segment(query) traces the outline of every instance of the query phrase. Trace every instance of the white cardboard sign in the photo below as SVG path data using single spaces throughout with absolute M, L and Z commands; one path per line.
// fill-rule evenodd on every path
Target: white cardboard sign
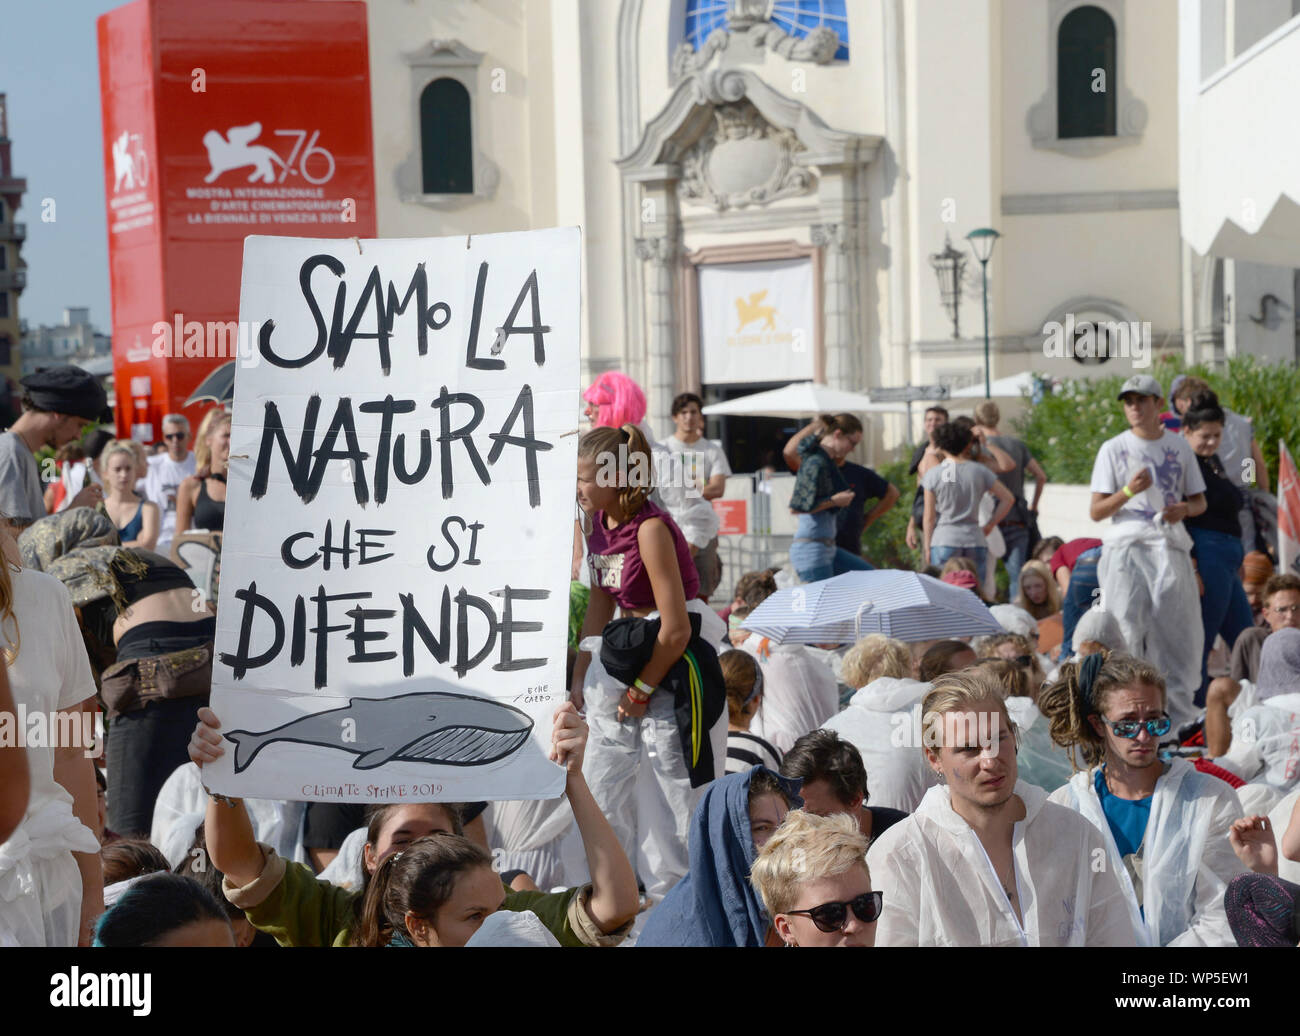
M 564 699 L 569 574 L 575 492 L 579 367 L 580 242 L 577 228 L 470 237 L 355 241 L 250 236 L 245 243 L 240 319 L 257 336 L 252 355 L 237 367 L 212 699 L 226 741 L 224 758 L 203 768 L 213 791 L 246 797 L 359 802 L 553 798 L 562 793 L 565 773 L 547 759 L 553 711 Z

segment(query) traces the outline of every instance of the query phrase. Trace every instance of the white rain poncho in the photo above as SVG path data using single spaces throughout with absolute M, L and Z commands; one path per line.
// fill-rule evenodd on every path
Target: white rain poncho
M 81 916 L 82 878 L 73 853 L 97 853 L 99 840 L 75 815 L 73 797 L 54 779 L 55 751 L 48 736 L 37 745 L 28 732 L 25 750 L 30 774 L 30 794 L 24 819 L 8 840 L 0 844 L 0 946 L 77 946 Z M 17 644 L 12 641 L 13 623 L 5 622 L 0 630 L 0 647 L 19 649 L 7 672 L 15 704 L 26 711 L 28 729 L 32 720 L 74 709 L 97 692 L 68 592 L 57 578 L 29 568 L 11 573 L 14 612 L 20 630 Z
M 1230 751 L 1214 761 L 1251 784 L 1265 784 L 1284 795 L 1300 782 L 1300 692 L 1274 695 L 1243 710 L 1232 719 L 1232 737 Z
M 1068 752 L 1055 744 L 1050 738 L 1048 721 L 1030 697 L 1009 697 L 1005 701 L 1009 713 L 1019 732 L 1017 756 L 1017 766 L 1020 779 L 1050 792 L 1066 783 L 1074 771 Z
M 1105 530 L 1098 574 L 1104 608 L 1118 620 L 1120 630 L 1132 653 L 1150 662 L 1166 677 L 1168 710 L 1175 734 L 1181 726 L 1198 718 L 1193 698 L 1201 683 L 1200 662 L 1204 637 L 1196 577 L 1190 554 L 1191 538 L 1182 523 L 1171 524 L 1132 520 L 1113 523 Z
M 595 641 L 583 689 L 589 733 L 582 774 L 650 896 L 661 897 L 689 871 L 687 842 L 689 822 L 704 787 L 692 788 L 674 714 L 674 704 L 671 694 L 654 693 L 644 717 L 620 723 L 616 710 L 627 686 L 611 677 L 601 663 L 598 638 L 588 638 L 580 645 L 588 651 L 588 641 Z M 726 628 L 715 612 L 698 600 L 687 602 L 687 611 L 701 615 L 700 635 L 708 644 L 720 643 Z M 725 774 L 727 715 L 725 708 L 709 733 L 717 777 Z
M 319 880 L 352 891 L 359 891 L 365 886 L 364 852 L 368 831 L 367 827 L 361 827 L 349 833 L 343 841 L 336 856 L 318 875 Z
M 830 664 L 800 644 L 774 645 L 752 634 L 740 646 L 755 657 L 763 674 L 764 686 L 762 703 L 751 722 L 750 732 L 770 742 L 783 754 L 789 751 L 797 739 L 820 727 L 839 711 L 839 686 Z
M 492 848 L 495 868 L 502 873 L 521 869 L 542 889 L 565 888 L 583 885 L 589 880 L 584 850 L 567 797 L 557 799 L 521 801 L 517 800 L 492 802 L 483 815 L 489 844 Z
M 499 910 L 487 918 L 479 929 L 466 943 L 466 947 L 509 947 L 513 948 L 536 947 L 559 947 L 560 943 L 532 911 L 521 911 Z
M 1037 643 L 1038 629 L 1038 622 L 1028 611 L 1014 604 L 996 604 L 989 608 L 990 614 L 1006 632 L 1028 637 L 1033 643 Z M 972 646 L 978 650 L 989 637 L 978 637 L 973 639 Z
M 1286 626 L 1267 635 L 1261 649 L 1256 682 L 1259 701 L 1266 701 L 1275 696 L 1300 691 L 1300 631 Z
M 150 842 L 161 850 L 174 869 L 184 860 L 193 844 L 197 828 L 203 823 L 208 801 L 200 770 L 194 763 L 186 763 L 174 770 L 159 792 L 151 822 Z M 309 864 L 310 860 L 302 844 L 306 803 L 275 800 L 247 799 L 243 802 L 251 819 L 256 841 L 272 846 L 283 859 Z
M 77 946 L 81 915 L 82 879 L 72 851 L 91 853 L 98 851 L 99 845 L 93 834 L 77 820 L 70 807 L 57 807 L 47 803 L 34 814 L 29 812 L 23 823 L 0 848 L 0 946 Z
M 1120 879 L 1132 928 L 1142 946 L 1236 946 L 1223 905 L 1227 882 L 1247 870 L 1235 855 L 1228 837 L 1231 824 L 1244 814 L 1234 788 L 1219 778 L 1199 771 L 1185 759 L 1174 759 L 1157 782 L 1142 848 L 1142 913 L 1129 874 L 1119 852 L 1095 789 L 1096 769 L 1075 774 L 1067 785 L 1051 795 L 1051 800 L 1078 811 L 1101 831 L 1107 848 L 1109 867 Z
M 811 645 L 802 645 L 814 662 L 822 663 L 830 672 L 836 687 L 835 712 L 842 710 L 856 690 L 846 679 L 843 672 L 843 663 L 851 645 L 844 645 L 834 648 L 821 648 Z
M 927 790 L 937 784 L 937 777 L 925 761 L 921 746 L 921 701 L 932 685 L 911 679 L 882 677 L 858 690 L 845 710 L 831 717 L 823 725 L 854 745 L 862 756 L 866 770 L 869 804 L 912 812 L 918 807 Z
M 1119 624 L 1115 617 L 1097 604 L 1084 612 L 1076 625 L 1072 638 L 1072 643 L 1075 647 L 1089 641 L 1099 643 L 1113 651 L 1128 653 L 1129 648 Z
M 974 830 L 952 809 L 947 786 L 930 788 L 916 813 L 894 825 L 873 843 L 867 856 L 873 889 L 884 892 L 884 906 L 876 931 L 875 946 L 1134 946 L 1135 940 L 1120 888 L 1110 868 L 1096 869 L 1095 860 L 1105 857 L 1100 833 L 1076 813 L 1048 801 L 1045 791 L 1019 780 L 1014 791 L 1026 806 L 1026 818 L 1013 826 L 1013 852 L 1018 896 L 1025 919 L 1021 926 Z

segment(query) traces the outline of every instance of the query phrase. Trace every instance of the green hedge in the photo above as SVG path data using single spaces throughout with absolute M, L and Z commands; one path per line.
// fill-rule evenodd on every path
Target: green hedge
M 1110 377 L 1064 380 L 1054 394 L 1047 394 L 1012 424 L 1053 481 L 1074 484 L 1088 484 L 1096 453 L 1102 442 L 1128 428 L 1116 397 L 1125 377 L 1118 375 Z M 1251 357 L 1233 358 L 1223 370 L 1213 371 L 1205 365 L 1187 366 L 1181 357 L 1162 357 L 1154 361 L 1149 371 L 1166 391 L 1176 374 L 1189 373 L 1202 377 L 1213 386 L 1223 405 L 1252 419 L 1269 468 L 1271 489 L 1276 487 L 1279 438 L 1284 439 L 1294 456 L 1300 438 L 1300 371 L 1290 365 L 1264 364 Z
M 899 488 L 900 496 L 895 506 L 878 519 L 863 535 L 863 554 L 875 567 L 918 570 L 923 567 L 919 551 L 912 551 L 906 546 L 905 535 L 917 482 L 916 476 L 907 474 L 910 454 L 908 458 L 877 467 L 877 473 Z M 868 510 L 875 504 L 868 501 Z

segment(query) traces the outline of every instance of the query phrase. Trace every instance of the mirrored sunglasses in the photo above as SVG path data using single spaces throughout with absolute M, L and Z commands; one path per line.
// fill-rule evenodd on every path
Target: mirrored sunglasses
M 1160 737 L 1168 733 L 1171 728 L 1172 722 L 1168 716 L 1163 716 L 1159 718 L 1143 721 L 1132 720 L 1112 721 L 1106 720 L 1116 737 L 1127 739 L 1135 739 L 1144 727 L 1149 735 L 1153 737 Z

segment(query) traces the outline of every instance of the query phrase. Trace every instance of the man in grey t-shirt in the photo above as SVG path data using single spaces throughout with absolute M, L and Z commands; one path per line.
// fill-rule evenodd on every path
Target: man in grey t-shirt
M 80 368 L 68 366 L 44 370 L 23 379 L 22 414 L 10 430 L 0 436 L 0 512 L 12 527 L 22 528 L 45 516 L 43 493 L 35 452 L 46 445 L 56 449 L 80 437 L 86 427 L 100 419 L 106 410 L 107 396 L 94 377 Z M 68 507 L 93 506 L 103 497 L 99 486 L 89 486 L 74 496 Z

